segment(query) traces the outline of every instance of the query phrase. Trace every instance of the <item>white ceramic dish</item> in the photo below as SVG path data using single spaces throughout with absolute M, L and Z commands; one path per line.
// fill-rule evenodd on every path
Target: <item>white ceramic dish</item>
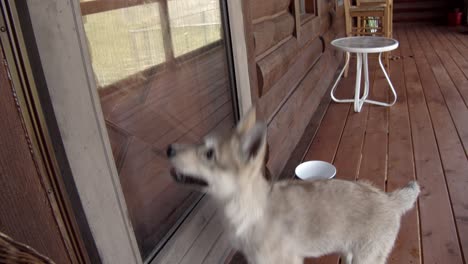
M 312 180 L 329 179 L 333 178 L 336 174 L 336 167 L 330 163 L 324 161 L 315 160 L 311 161 L 304 162 L 298 165 L 295 170 L 295 173 L 297 177 L 303 180 Z

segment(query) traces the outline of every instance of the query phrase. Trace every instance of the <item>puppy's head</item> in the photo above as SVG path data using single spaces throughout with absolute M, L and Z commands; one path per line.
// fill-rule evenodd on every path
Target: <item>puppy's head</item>
M 266 125 L 256 121 L 256 115 L 255 110 L 253 107 L 229 134 L 222 136 L 209 136 L 205 138 L 201 144 L 193 145 L 187 145 L 173 144 L 168 147 L 167 151 L 167 155 L 173 167 L 171 173 L 176 182 L 183 184 L 200 188 L 205 191 L 221 198 L 226 198 L 232 196 L 242 188 L 249 184 L 255 177 L 262 177 L 266 147 Z

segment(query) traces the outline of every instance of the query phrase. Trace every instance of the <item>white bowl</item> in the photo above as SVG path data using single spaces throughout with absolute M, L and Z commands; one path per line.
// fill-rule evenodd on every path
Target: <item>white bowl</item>
M 303 180 L 311 180 L 330 179 L 334 177 L 336 173 L 336 167 L 330 163 L 323 161 L 313 160 L 315 161 L 310 161 L 304 162 L 297 166 L 295 170 L 295 173 L 297 177 Z

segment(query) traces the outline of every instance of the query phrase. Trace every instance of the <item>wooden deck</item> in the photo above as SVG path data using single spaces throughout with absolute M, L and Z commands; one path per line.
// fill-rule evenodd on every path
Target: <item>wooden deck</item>
M 384 190 L 391 191 L 404 185 L 410 180 L 417 179 L 423 189 L 417 207 L 404 216 L 400 233 L 394 249 L 388 263 L 392 264 L 411 263 L 448 263 L 452 264 L 465 263 L 468 252 L 468 70 L 468 36 L 455 33 L 453 29 L 428 25 L 395 24 L 395 33 L 394 38 L 400 41 L 400 48 L 392 54 L 398 57 L 391 62 L 391 78 L 398 94 L 398 102 L 390 108 L 365 105 L 360 113 L 354 113 L 351 104 L 330 104 L 306 155 L 306 160 L 317 159 L 333 162 L 338 170 L 337 178 L 352 180 L 369 180 Z M 371 74 L 371 97 L 384 100 L 389 98 L 389 91 L 382 72 L 377 68 L 374 58 Z M 344 96 L 350 96 L 354 87 L 354 75 L 352 71 L 349 78 L 343 80 L 337 90 Z M 305 260 L 309 264 L 335 264 L 339 261 L 337 256 L 329 256 L 318 259 Z M 356 67 L 352 64 L 351 70 Z

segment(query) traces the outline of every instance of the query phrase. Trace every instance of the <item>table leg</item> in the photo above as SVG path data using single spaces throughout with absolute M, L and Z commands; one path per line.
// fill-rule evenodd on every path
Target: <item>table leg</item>
M 376 101 L 368 99 L 369 93 L 370 84 L 369 80 L 368 57 L 368 53 L 356 53 L 357 57 L 356 68 L 356 77 L 355 92 L 354 99 L 337 99 L 334 93 L 337 87 L 338 83 L 349 63 L 350 57 L 350 53 L 347 52 L 345 64 L 334 84 L 331 90 L 331 97 L 333 101 L 340 103 L 354 103 L 354 112 L 360 112 L 364 103 L 368 103 L 377 105 L 382 106 L 390 106 L 394 105 L 397 99 L 397 95 L 392 83 L 384 66 L 382 60 L 382 53 L 379 54 L 379 64 L 389 85 L 394 97 L 393 101 L 391 103 L 383 102 Z M 364 87 L 363 96 L 360 98 L 362 70 L 364 73 Z
M 361 63 L 357 65 L 359 77 L 357 74 L 356 77 L 356 84 L 354 108 L 355 112 L 360 112 L 364 103 L 365 103 L 369 94 L 370 81 L 369 80 L 368 58 L 368 54 L 366 53 L 365 53 L 357 55 L 360 57 Z M 360 97 L 361 83 L 361 74 L 362 76 L 361 70 L 363 67 L 364 75 L 364 89 L 362 97 Z
M 341 103 L 350 102 L 354 101 L 353 100 L 345 99 L 340 99 L 336 98 L 334 94 L 337 86 L 344 72 L 348 66 L 349 64 L 350 57 L 350 53 L 348 52 L 346 52 L 345 64 L 334 84 L 331 90 L 331 97 L 333 101 Z
M 355 86 L 354 105 L 354 111 L 356 112 L 360 112 L 361 106 L 362 106 L 360 98 L 361 81 L 362 69 L 362 54 L 360 53 L 356 53 L 357 60 L 356 65 L 356 81 Z
M 368 54 L 364 52 L 363 57 L 364 73 L 365 81 L 364 94 L 361 100 L 363 101 L 366 100 L 369 94 L 369 89 L 370 85 L 369 76 L 368 59 Z
M 394 98 L 392 102 L 390 103 L 382 102 L 371 100 L 365 100 L 365 102 L 381 106 L 390 106 L 394 105 L 397 99 L 397 95 L 392 83 L 386 71 L 382 61 L 382 53 L 380 53 L 379 56 L 379 64 L 389 85 L 392 92 Z
M 390 106 L 394 105 L 397 99 L 397 95 L 392 83 L 389 77 L 387 71 L 386 73 L 385 67 L 382 62 L 382 53 L 380 53 L 379 56 L 379 64 L 389 85 L 394 97 L 394 101 L 393 99 L 392 103 L 384 105 L 385 106 Z

